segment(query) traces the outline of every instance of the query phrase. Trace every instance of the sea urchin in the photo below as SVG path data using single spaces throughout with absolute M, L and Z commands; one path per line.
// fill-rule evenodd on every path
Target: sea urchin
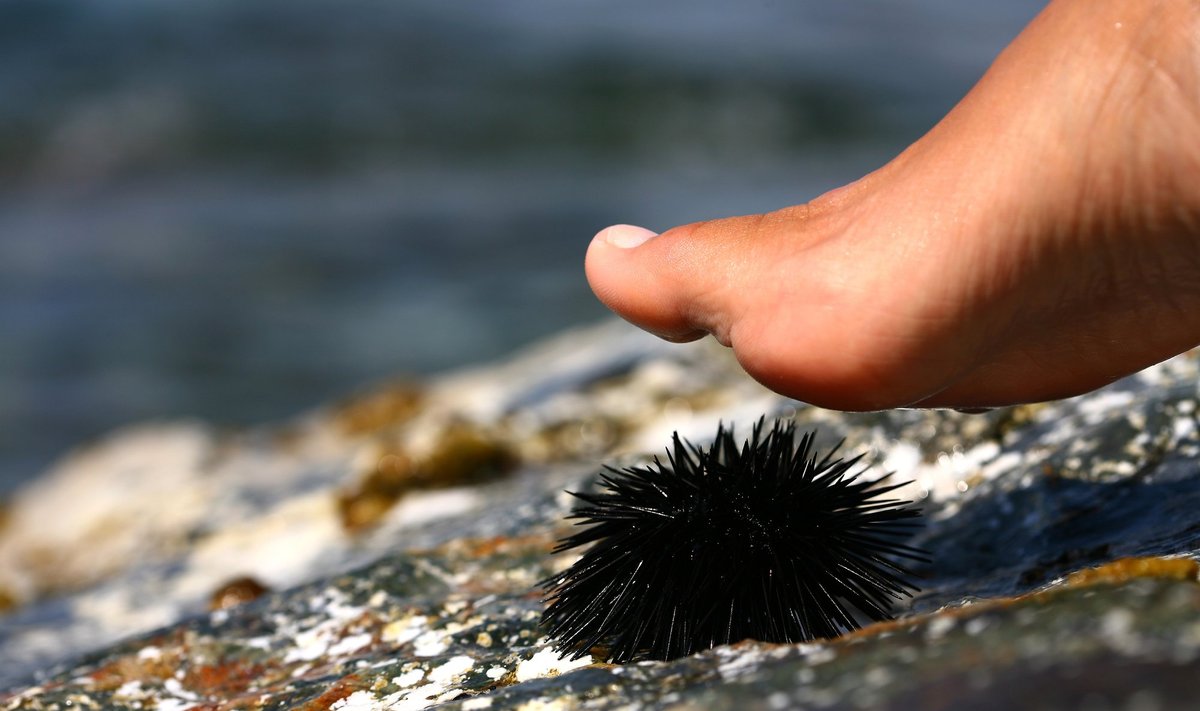
M 921 550 L 903 544 L 920 513 L 906 501 L 877 498 L 903 484 L 885 484 L 887 476 L 866 482 L 850 471 L 861 458 L 833 459 L 837 446 L 818 460 L 811 431 L 796 442 L 793 424 L 777 422 L 768 431 L 760 419 L 747 442 L 738 448 L 732 428 L 719 427 L 712 447 L 706 450 L 675 435 L 664 466 L 656 457 L 651 465 L 617 469 L 606 467 L 600 493 L 572 493 L 582 501 L 570 515 L 586 528 L 562 540 L 555 552 L 592 544 L 572 567 L 542 582 L 548 605 L 541 620 L 555 644 L 577 659 L 597 647 L 608 660 L 669 659 L 748 638 L 769 642 L 794 642 L 830 637 L 858 628 L 862 619 L 889 620 L 891 602 L 917 589 L 906 579 L 912 574 L 894 559 L 926 560 Z

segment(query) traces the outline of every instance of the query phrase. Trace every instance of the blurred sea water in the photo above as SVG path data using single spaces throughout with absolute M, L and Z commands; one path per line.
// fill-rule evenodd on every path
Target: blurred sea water
M 233 425 L 279 418 L 393 375 L 425 373 L 492 359 L 538 337 L 604 316 L 582 275 L 582 255 L 594 231 L 615 221 L 660 228 L 701 219 L 769 210 L 809 199 L 878 166 L 924 132 L 956 102 L 1043 3 L 946 0 L 819 2 L 681 0 L 470 3 L 366 0 L 193 0 L 182 4 L 149 0 L 8 0 L 0 5 L 0 493 L 27 481 L 70 446 L 131 420 L 192 415 Z

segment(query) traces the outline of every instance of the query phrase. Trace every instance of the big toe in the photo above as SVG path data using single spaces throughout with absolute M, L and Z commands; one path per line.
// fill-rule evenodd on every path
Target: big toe
M 726 219 L 677 227 L 661 234 L 630 225 L 616 225 L 600 231 L 589 246 L 586 261 L 586 273 L 593 291 L 604 304 L 627 320 L 668 340 L 677 341 L 693 340 L 710 333 L 728 346 L 730 342 L 730 329 L 740 310 L 743 274 L 758 216 Z

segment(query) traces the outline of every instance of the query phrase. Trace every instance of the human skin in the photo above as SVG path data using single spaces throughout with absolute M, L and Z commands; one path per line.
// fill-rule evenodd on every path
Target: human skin
M 1091 390 L 1200 344 L 1200 0 L 1053 0 L 1003 52 L 969 94 L 927 134 L 879 170 L 810 202 L 773 212 L 683 225 L 658 234 L 625 224 L 607 228 L 594 237 L 586 258 L 586 274 L 599 300 L 633 323 L 674 342 L 710 335 L 733 350 L 746 372 L 777 392 L 818 405 L 845 410 L 871 410 L 902 406 L 986 407 L 1066 397 Z

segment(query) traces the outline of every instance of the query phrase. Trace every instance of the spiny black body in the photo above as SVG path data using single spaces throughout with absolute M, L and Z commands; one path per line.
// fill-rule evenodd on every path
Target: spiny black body
M 760 419 L 747 442 L 738 448 L 731 428 L 719 427 L 713 445 L 707 450 L 674 436 L 667 463 L 603 471 L 601 493 L 571 493 L 583 501 L 569 517 L 588 527 L 561 541 L 555 552 L 593 544 L 571 568 L 542 582 L 548 604 L 541 621 L 556 644 L 577 658 L 599 646 L 611 661 L 670 659 L 748 638 L 769 642 L 796 642 L 831 637 L 859 627 L 859 619 L 889 620 L 891 602 L 916 590 L 899 558 L 926 561 L 922 551 L 903 544 L 920 513 L 903 500 L 876 498 L 901 486 L 880 480 L 861 481 L 850 471 L 861 458 L 833 459 L 836 447 L 819 459 L 813 450 L 814 432 L 795 441 L 793 424 L 777 423 L 768 431 Z

